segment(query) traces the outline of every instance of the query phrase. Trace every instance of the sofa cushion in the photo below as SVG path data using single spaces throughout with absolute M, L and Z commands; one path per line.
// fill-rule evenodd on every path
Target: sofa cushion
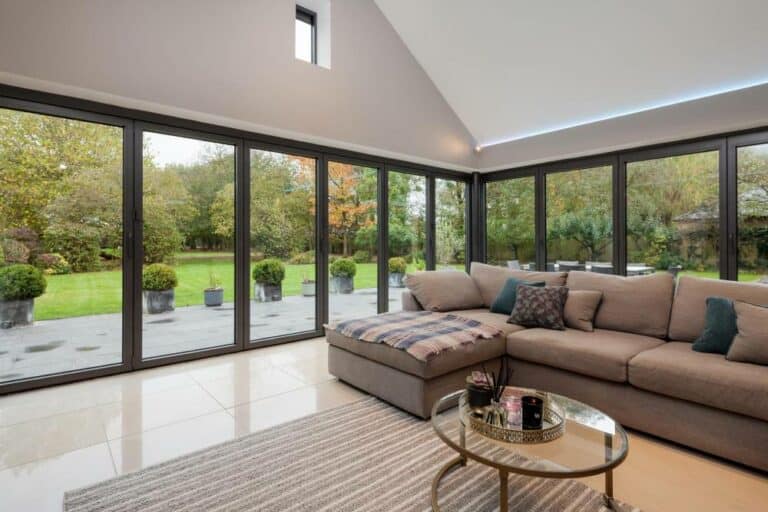
M 418 302 L 425 310 L 441 312 L 482 307 L 483 300 L 473 280 L 469 275 L 461 271 L 448 270 L 444 271 L 420 271 L 406 275 L 405 284 L 411 291 Z
M 597 290 L 602 292 L 602 300 L 594 320 L 594 327 L 602 329 L 607 329 L 663 338 L 667 335 L 674 285 L 674 277 L 666 272 L 643 276 L 627 277 L 581 271 L 573 271 L 568 274 L 567 285 L 570 290 Z
M 669 342 L 654 349 L 640 353 L 629 362 L 629 381 L 633 386 L 649 391 L 757 418 L 768 421 L 768 367 L 744 363 L 728 361 L 722 355 L 697 352 L 692 350 L 689 342 Z
M 627 362 L 641 352 L 664 344 L 661 340 L 651 337 L 616 331 L 598 329 L 589 333 L 574 329 L 567 329 L 563 331 L 557 331 L 535 328 L 512 333 L 507 338 L 507 353 L 512 357 L 610 381 L 627 382 Z
M 738 332 L 737 327 L 736 314 L 732 300 L 722 297 L 707 297 L 706 302 L 705 327 L 701 335 L 693 342 L 692 349 L 699 352 L 724 354 L 727 354 L 735 336 Z
M 560 330 L 565 329 L 563 310 L 568 293 L 568 289 L 562 286 L 541 288 L 522 284 L 518 289 L 516 302 L 508 320 L 510 323 L 522 325 L 526 327 L 539 327 Z
M 544 287 L 546 284 L 542 281 L 534 282 L 521 280 L 516 278 L 510 277 L 506 281 L 502 289 L 492 303 L 490 307 L 491 312 L 509 315 L 514 308 L 517 296 L 517 290 L 519 285 L 523 284 L 538 287 Z
M 733 340 L 726 357 L 730 361 L 736 361 L 768 366 L 768 308 L 754 305 L 736 300 L 734 307 L 736 312 L 738 333 Z
M 567 326 L 591 333 L 594 329 L 593 321 L 602 298 L 602 292 L 591 290 L 569 290 L 566 302 L 564 308 L 564 318 Z
M 471 262 L 470 274 L 476 285 L 482 297 L 485 306 L 490 307 L 494 300 L 499 294 L 508 278 L 513 277 L 522 280 L 536 282 L 541 281 L 545 282 L 547 286 L 561 286 L 565 284 L 566 273 L 562 272 L 537 272 L 518 270 L 494 266 L 477 262 Z
M 669 329 L 669 338 L 678 341 L 686 341 L 693 342 L 701 335 L 705 327 L 706 305 L 706 298 L 713 296 L 723 297 L 759 305 L 768 304 L 768 285 L 753 283 L 745 283 L 723 280 L 681 276 L 678 282 L 673 304 Z
M 523 329 L 523 327 L 506 323 L 507 315 L 491 313 L 486 309 L 455 310 L 451 313 L 461 316 L 474 319 L 502 330 L 502 334 L 489 340 L 480 340 L 475 344 L 467 345 L 455 350 L 444 352 L 425 362 L 420 361 L 405 351 L 383 344 L 358 341 L 331 330 L 326 330 L 326 338 L 329 344 L 412 375 L 425 379 L 430 379 L 450 372 L 459 369 L 502 356 L 505 352 L 505 340 L 507 334 Z

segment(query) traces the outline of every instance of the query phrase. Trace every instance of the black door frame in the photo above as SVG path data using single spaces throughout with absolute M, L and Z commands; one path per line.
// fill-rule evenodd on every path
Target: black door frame
M 0 384 L 0 395 L 24 390 L 68 383 L 85 379 L 106 376 L 121 373 L 130 370 L 133 356 L 133 341 L 135 326 L 132 321 L 134 306 L 132 298 L 135 293 L 135 253 L 131 250 L 134 241 L 130 227 L 135 214 L 133 201 L 134 189 L 133 165 L 134 161 L 134 122 L 129 119 L 102 114 L 96 114 L 60 106 L 36 103 L 22 99 L 0 96 L 0 108 L 115 127 L 122 129 L 122 172 L 123 188 L 122 201 L 123 233 L 122 240 L 124 251 L 122 266 L 122 319 L 121 362 L 16 380 Z
M 243 140 L 190 129 L 145 122 L 136 122 L 134 128 L 134 183 L 133 252 L 136 256 L 133 260 L 133 275 L 140 279 L 143 267 L 143 138 L 145 132 L 155 133 L 233 146 L 235 154 L 234 163 L 235 198 L 235 252 L 233 262 L 235 269 L 235 310 L 232 329 L 232 343 L 218 346 L 147 358 L 143 358 L 143 330 L 142 291 L 140 286 L 134 286 L 133 302 L 134 342 L 132 369 L 142 369 L 218 355 L 226 354 L 243 350 L 245 341 L 243 337 L 244 314 L 242 286 L 237 286 L 249 272 L 243 267 L 237 251 L 242 245 L 243 236 L 242 221 L 237 214 L 244 184 L 242 153 Z
M 425 177 L 432 192 L 428 199 L 428 240 L 427 254 L 434 264 L 434 184 L 436 177 L 465 183 L 465 200 L 468 204 L 477 194 L 476 188 L 482 181 L 468 173 L 386 157 L 304 142 L 218 125 L 107 104 L 78 98 L 0 84 L 0 107 L 122 127 L 123 131 L 123 160 L 124 200 L 123 318 L 122 361 L 118 364 L 13 381 L 0 385 L 0 394 L 32 389 L 233 352 L 316 337 L 324 334 L 323 326 L 328 320 L 327 196 L 327 170 L 329 161 L 376 168 L 378 173 L 377 213 L 379 232 L 379 252 L 385 256 L 379 258 L 377 310 L 381 312 L 388 310 L 387 262 L 388 206 L 388 170 L 413 173 Z M 234 344 L 142 360 L 141 355 L 141 293 L 140 280 L 142 269 L 141 245 L 142 171 L 142 135 L 145 130 L 214 142 L 219 142 L 236 146 L 235 165 L 236 202 L 244 206 L 236 209 L 235 270 L 236 274 Z M 248 148 L 273 150 L 285 153 L 301 155 L 310 154 L 317 159 L 317 230 L 318 252 L 316 260 L 318 295 L 315 330 L 250 342 L 249 301 L 250 270 L 248 233 L 249 211 L 249 181 Z M 474 204 L 466 210 L 465 228 L 468 250 L 467 265 L 476 252 L 471 243 L 481 241 L 473 232 L 472 211 L 480 205 Z
M 242 202 L 238 212 L 242 217 L 240 225 L 242 229 L 241 237 L 245 246 L 241 250 L 241 264 L 245 270 L 243 279 L 245 303 L 242 307 L 244 322 L 243 330 L 246 349 L 269 346 L 324 335 L 323 324 L 327 322 L 327 299 L 328 279 L 323 270 L 327 264 L 327 248 L 324 235 L 327 230 L 327 188 L 322 186 L 323 180 L 327 180 L 327 167 L 322 153 L 281 145 L 269 144 L 253 140 L 246 140 L 244 145 L 243 172 Z M 290 156 L 299 156 L 315 160 L 315 250 L 315 279 L 316 283 L 315 306 L 315 326 L 313 330 L 295 332 L 285 335 L 252 339 L 250 329 L 250 289 L 251 285 L 250 270 L 250 248 L 251 160 L 250 155 L 252 150 L 272 152 Z
M 739 262 L 739 234 L 738 211 L 738 150 L 743 147 L 768 144 L 768 131 L 762 131 L 734 136 L 727 138 L 727 153 L 726 204 L 722 211 L 726 211 L 728 231 L 726 241 L 728 257 L 726 269 L 727 279 L 738 280 Z

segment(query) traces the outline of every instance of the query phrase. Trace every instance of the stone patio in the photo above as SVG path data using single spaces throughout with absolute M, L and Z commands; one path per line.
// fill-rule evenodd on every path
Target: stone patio
M 105 314 L 35 322 L 32 326 L 0 330 L 0 383 L 24 378 L 64 372 L 121 362 L 121 314 Z M 234 304 L 226 303 L 219 307 L 207 308 L 201 305 L 179 308 L 172 312 L 154 315 L 144 315 L 142 329 L 145 358 L 225 345 L 234 342 Z M 264 303 L 251 302 L 251 339 L 256 340 L 310 330 L 315 328 L 315 301 L 313 297 L 291 296 L 280 302 Z M 330 295 L 330 321 L 376 314 L 376 289 L 361 289 L 349 295 Z M 401 289 L 390 289 L 390 310 L 399 309 Z

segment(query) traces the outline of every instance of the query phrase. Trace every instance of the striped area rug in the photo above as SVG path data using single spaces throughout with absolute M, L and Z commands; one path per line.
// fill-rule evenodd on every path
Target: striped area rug
M 244 437 L 123 476 L 64 494 L 65 512 L 254 511 L 348 511 L 377 512 L 407 511 L 430 512 L 430 488 L 432 479 L 440 467 L 456 454 L 435 436 L 430 424 L 372 398 L 366 399 Z M 576 481 L 539 479 L 510 475 L 510 510 L 518 512 L 549 511 L 605 511 L 600 493 Z M 455 470 L 443 479 L 440 490 L 441 508 L 447 512 L 476 512 L 498 510 L 498 477 L 494 470 L 470 461 L 467 467 Z M 640 512 L 628 505 L 620 505 L 622 512 Z

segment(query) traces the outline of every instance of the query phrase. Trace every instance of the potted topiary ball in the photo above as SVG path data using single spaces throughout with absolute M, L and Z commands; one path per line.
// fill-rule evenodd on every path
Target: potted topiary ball
M 395 288 L 404 288 L 404 279 L 407 267 L 407 264 L 404 258 L 400 257 L 393 257 L 388 260 L 388 271 L 389 269 L 388 280 L 389 286 Z
M 224 300 L 224 290 L 221 284 L 221 280 L 218 275 L 214 273 L 209 273 L 209 287 L 204 290 L 204 303 L 206 307 L 217 307 L 222 305 Z
M 178 284 L 177 276 L 173 268 L 165 264 L 159 263 L 155 263 L 144 268 L 142 279 L 142 286 L 144 302 L 144 309 L 149 314 L 158 314 L 175 310 L 175 294 L 174 289 Z
M 34 320 L 34 299 L 42 295 L 45 291 L 47 284 L 46 280 L 41 271 L 29 264 L 14 264 L 0 268 L 0 328 L 7 328 L 32 324 Z
M 354 277 L 356 273 L 356 264 L 352 259 L 342 258 L 333 262 L 330 267 L 331 281 L 331 290 L 333 293 L 350 294 L 354 291 Z
M 258 302 L 273 302 L 282 300 L 282 282 L 285 277 L 285 266 L 279 259 L 269 258 L 258 262 L 254 266 L 252 274 L 254 281 L 254 300 Z

